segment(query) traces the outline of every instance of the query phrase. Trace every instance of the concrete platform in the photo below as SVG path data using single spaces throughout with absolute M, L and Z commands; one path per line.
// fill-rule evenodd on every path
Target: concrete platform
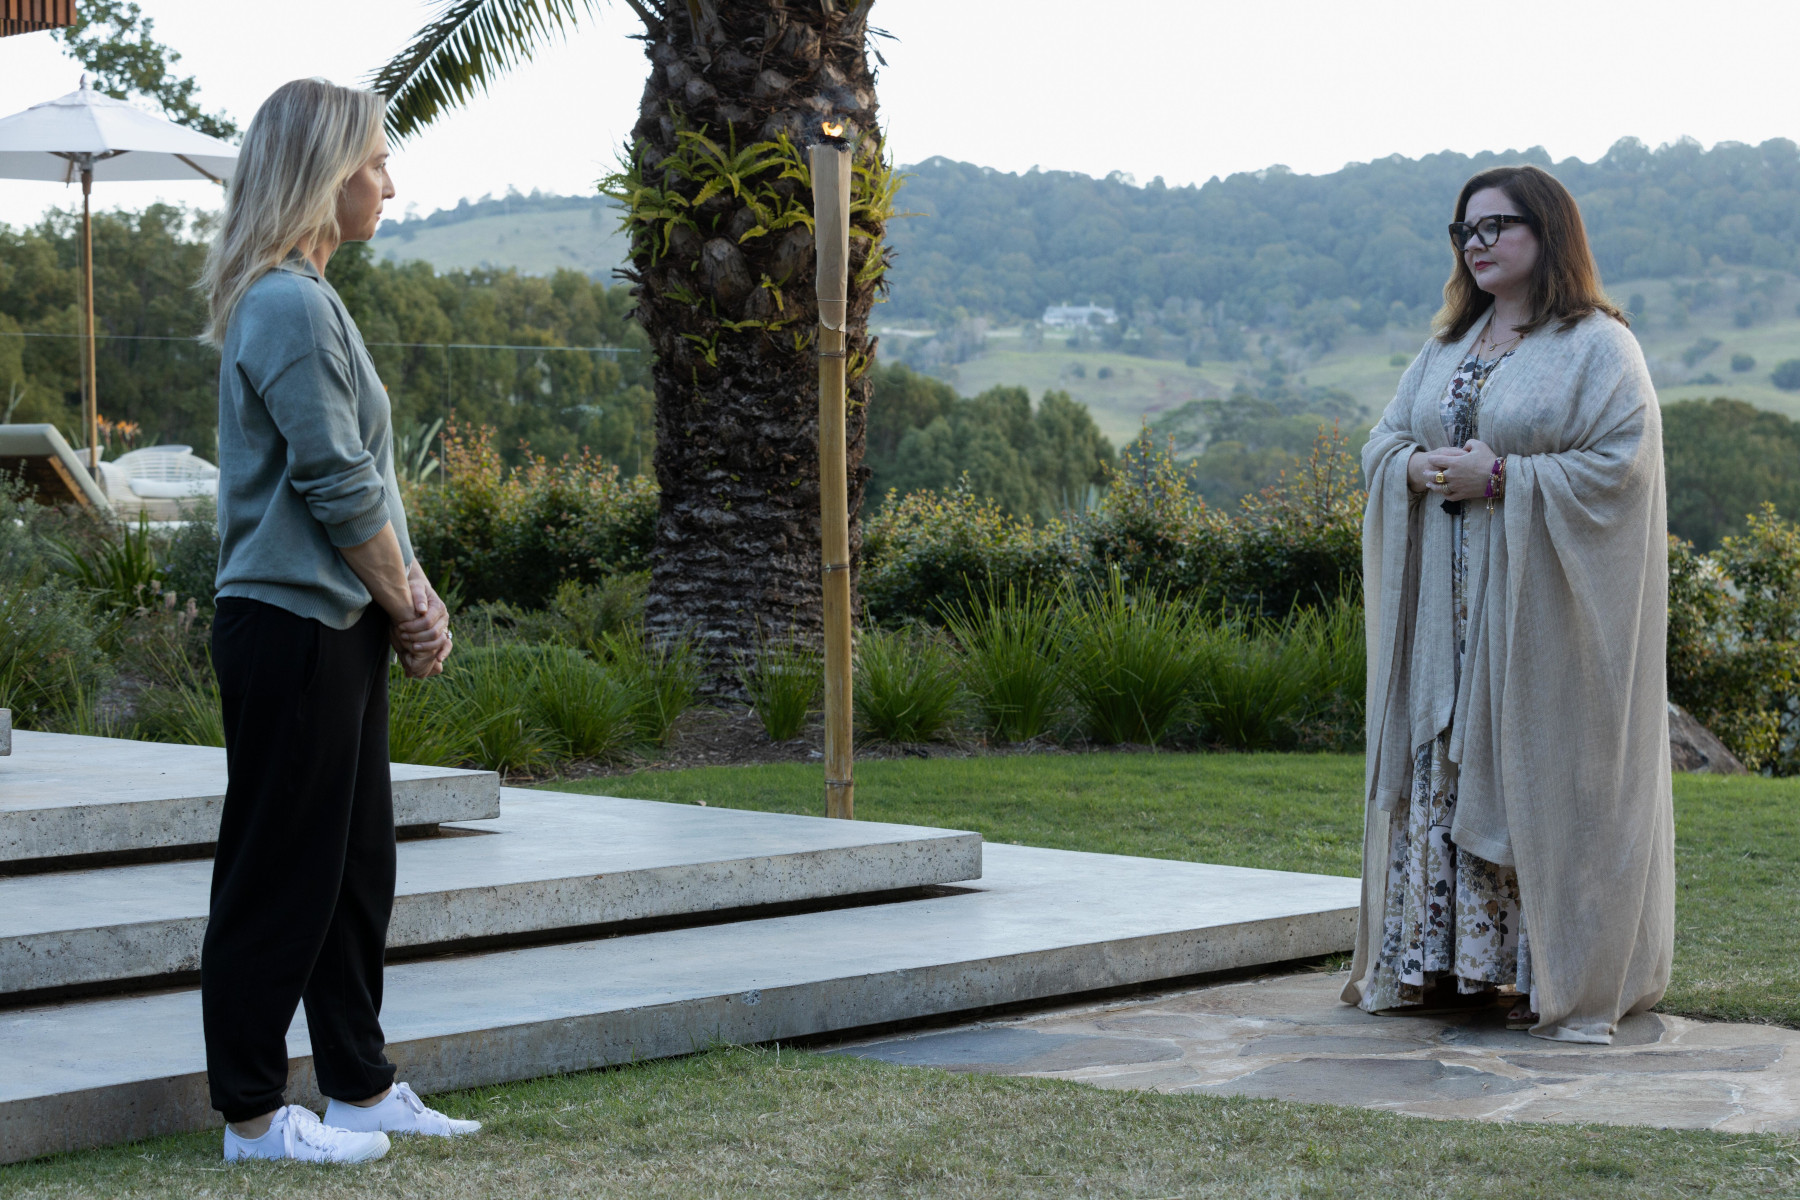
M 0 868 L 32 860 L 207 845 L 215 840 L 227 781 L 224 749 L 15 730 L 12 756 L 0 761 Z M 494 772 L 397 764 L 392 767 L 396 825 L 411 826 L 498 817 L 500 781 Z
M 384 1023 L 400 1076 L 426 1093 L 684 1053 L 715 1043 L 785 1039 L 1313 956 L 1347 949 L 1353 936 L 1358 880 L 990 844 L 977 890 L 912 901 L 403 964 L 388 970 Z M 206 1095 L 198 993 L 186 990 L 0 1012 L 0 1162 L 218 1124 Z M 290 1031 L 290 1100 L 318 1104 L 303 1022 Z
M 1611 1046 L 1546 1041 L 1504 1026 L 1505 1007 L 1430 1017 L 1376 1017 L 1339 1002 L 1343 975 L 1309 972 L 854 1043 L 836 1052 L 904 1064 L 983 1073 L 1063 1078 L 1116 1089 L 1245 1096 L 1367 1107 L 1426 1117 L 1708 1129 L 1737 1133 L 1800 1132 L 1800 1031 L 1771 1026 L 1697 1021 L 1653 1012 L 1626 1017 Z
M 506 788 L 502 818 L 447 826 L 452 831 L 483 834 L 402 841 L 389 947 L 396 950 L 945 884 L 981 877 L 982 839 L 973 833 Z M 140 986 L 156 977 L 197 970 L 207 913 L 212 862 L 194 860 L 0 878 L 0 997 L 125 980 Z

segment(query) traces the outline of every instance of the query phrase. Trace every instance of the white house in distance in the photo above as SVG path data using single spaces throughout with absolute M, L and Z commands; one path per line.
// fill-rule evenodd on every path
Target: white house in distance
M 1069 328 L 1096 325 L 1110 325 L 1118 321 L 1115 309 L 1090 305 L 1055 305 L 1047 307 L 1041 320 L 1043 325 L 1050 327 L 1065 327 Z

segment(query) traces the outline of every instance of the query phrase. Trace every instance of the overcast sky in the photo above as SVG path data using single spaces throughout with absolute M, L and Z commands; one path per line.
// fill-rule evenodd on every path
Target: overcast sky
M 1655 145 L 1687 135 L 1706 143 L 1800 137 L 1800 102 L 1792 54 L 1800 19 L 1791 0 L 1510 0 L 1452 5 L 1428 0 L 1259 0 L 1258 4 L 1152 0 L 1133 5 L 1058 0 L 878 0 L 873 21 L 897 39 L 877 43 L 889 64 L 879 75 L 882 110 L 897 162 L 942 155 L 1017 172 L 1036 166 L 1102 175 L 1115 169 L 1177 185 L 1280 163 L 1309 174 L 1392 154 L 1544 147 L 1555 157 L 1595 158 L 1624 135 Z M 393 166 L 399 194 L 388 215 L 431 210 L 507 189 L 586 192 L 608 167 L 634 118 L 646 65 L 628 6 L 604 1 L 582 30 L 401 149 Z M 160 39 L 184 55 L 179 71 L 197 76 L 202 104 L 247 124 L 261 100 L 285 79 L 314 74 L 352 85 L 398 50 L 442 0 L 139 0 Z M 0 39 L 0 116 L 75 88 L 79 71 L 47 33 Z M 0 180 L 0 222 L 32 221 L 49 205 L 79 203 L 79 191 L 55 184 Z M 106 185 L 95 192 L 100 206 L 139 206 L 159 196 L 192 204 L 217 203 L 209 184 Z

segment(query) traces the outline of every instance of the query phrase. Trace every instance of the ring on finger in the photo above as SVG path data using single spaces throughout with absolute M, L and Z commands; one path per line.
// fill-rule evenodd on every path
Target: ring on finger
M 1435 473 L 1434 481 L 1437 485 L 1441 486 L 1446 483 L 1446 478 L 1444 472 L 1441 470 Z

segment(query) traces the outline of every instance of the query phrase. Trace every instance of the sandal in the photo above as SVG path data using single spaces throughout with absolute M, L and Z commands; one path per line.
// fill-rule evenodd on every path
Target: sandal
M 1539 1023 L 1540 1018 L 1537 1013 L 1530 1011 L 1528 1002 L 1522 1001 L 1513 1006 L 1506 1016 L 1505 1027 L 1510 1030 L 1529 1030 Z

